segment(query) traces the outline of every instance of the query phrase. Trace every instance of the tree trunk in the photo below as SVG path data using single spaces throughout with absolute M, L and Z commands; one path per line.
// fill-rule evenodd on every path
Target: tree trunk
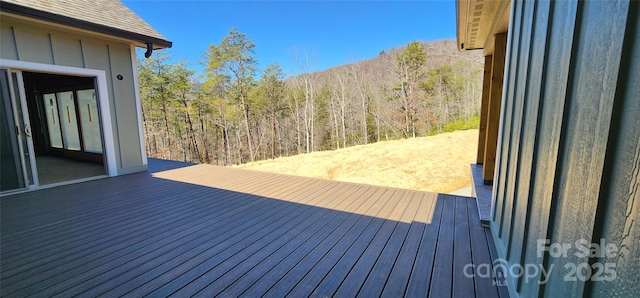
M 142 104 L 141 105 L 141 110 L 143 121 L 143 127 L 145 135 L 144 140 L 145 138 L 145 149 L 147 153 L 147 155 L 150 151 L 149 137 L 148 124 L 147 122 L 145 110 Z
M 405 125 L 404 133 L 405 137 L 409 136 L 410 129 L 409 108 L 409 103 L 408 96 L 405 84 L 404 85 L 404 81 L 402 84 L 402 91 L 401 89 L 402 95 L 401 93 L 402 99 L 402 103 L 404 111 Z
M 200 122 L 201 136 L 203 143 L 205 157 L 204 158 L 205 163 L 210 163 L 210 158 L 208 142 L 205 121 L 200 109 L 198 111 L 198 117 Z
M 185 116 L 187 120 L 188 128 L 189 131 L 188 134 L 193 147 L 193 153 L 197 159 L 198 163 L 202 161 L 199 150 L 196 138 L 195 139 L 195 134 L 190 114 L 188 111 L 188 104 L 186 100 L 184 93 L 183 95 L 183 103 L 185 110 Z
M 275 108 L 276 107 L 272 106 L 272 113 L 271 117 L 272 122 L 271 129 L 271 159 L 274 159 L 275 157 L 275 152 L 276 132 L 276 115 Z
M 352 73 L 361 98 L 362 119 L 362 132 L 363 142 L 365 145 L 368 144 L 368 130 L 367 124 L 368 102 L 368 98 L 365 94 L 363 90 L 362 84 L 358 78 L 356 71 L 352 68 Z
M 305 106 L 304 113 L 305 131 L 305 135 L 306 153 L 310 153 L 310 132 L 309 117 L 310 119 L 309 112 L 309 108 L 310 102 L 308 90 L 308 82 L 306 78 L 305 80 Z
M 311 149 L 310 147 L 311 152 L 315 151 L 315 99 L 313 90 L 313 86 L 309 82 L 309 94 L 311 102 L 310 109 L 311 107 L 310 116 L 310 141 Z
M 222 122 L 222 129 L 223 145 L 223 149 L 225 153 L 225 158 L 224 165 L 230 165 L 231 163 L 230 142 L 229 144 L 228 128 L 226 119 L 224 115 L 223 110 L 222 104 L 221 103 L 218 107 L 220 118 Z
M 363 95 L 362 102 L 362 133 L 365 146 L 367 143 L 368 145 L 368 135 L 367 118 L 368 104 Z
M 237 159 L 235 164 L 241 164 L 243 163 L 242 152 L 242 143 L 241 139 L 240 130 L 238 129 L 235 130 L 236 134 L 237 148 L 236 152 L 237 154 Z
M 281 129 L 279 129 L 280 125 L 280 121 L 275 121 L 277 122 L 276 131 L 278 143 L 278 157 L 281 157 L 282 155 L 283 148 L 282 147 L 282 140 Z
M 339 129 L 337 117 L 337 113 L 335 110 L 335 104 L 333 98 L 337 96 L 334 94 L 335 95 L 331 97 L 330 103 L 331 107 L 331 112 L 333 120 L 334 125 L 333 126 L 335 134 L 335 137 L 336 149 L 340 149 L 340 144 Z M 332 131 L 332 135 L 333 137 L 333 133 Z
M 165 138 L 167 142 L 167 147 L 169 147 L 164 150 L 168 149 L 168 159 L 170 160 L 172 159 L 171 150 L 171 140 L 169 132 L 169 128 L 166 104 L 166 102 L 163 95 L 162 101 L 164 125 L 165 127 Z M 164 154 L 163 152 L 163 157 L 167 157 Z
M 299 100 L 297 94 L 294 93 L 294 97 L 295 105 L 294 110 L 295 116 L 296 136 L 296 142 L 297 154 L 301 154 L 302 152 L 301 148 L 302 146 L 301 134 L 300 115 L 300 105 Z
M 248 147 L 250 160 L 253 162 L 255 158 L 254 154 L 252 141 L 249 123 L 249 118 L 248 113 L 249 115 L 249 109 L 248 105 L 246 105 L 244 96 L 241 97 L 245 123 L 245 127 L 247 138 Z

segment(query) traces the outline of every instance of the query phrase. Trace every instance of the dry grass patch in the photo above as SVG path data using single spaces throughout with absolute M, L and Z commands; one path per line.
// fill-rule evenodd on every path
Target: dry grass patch
M 241 168 L 302 176 L 409 189 L 443 193 L 448 193 L 470 185 L 469 164 L 475 162 L 477 147 L 478 129 L 459 131 L 421 138 L 382 142 L 368 145 L 363 145 L 332 151 L 317 152 L 250 163 L 237 166 Z

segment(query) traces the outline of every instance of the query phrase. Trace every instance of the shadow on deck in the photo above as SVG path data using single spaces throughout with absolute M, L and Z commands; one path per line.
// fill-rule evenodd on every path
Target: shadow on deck
M 364 296 L 416 297 L 475 296 L 487 297 L 506 296 L 506 287 L 497 287 L 494 278 L 474 276 L 474 265 L 491 264 L 495 252 L 489 230 L 481 226 L 475 199 L 469 198 L 228 168 L 150 159 L 148 172 L 98 180 L 9 196 L 1 198 L 1 275 L 0 290 L 2 296 L 100 296 L 191 296 L 337 296 L 341 297 Z

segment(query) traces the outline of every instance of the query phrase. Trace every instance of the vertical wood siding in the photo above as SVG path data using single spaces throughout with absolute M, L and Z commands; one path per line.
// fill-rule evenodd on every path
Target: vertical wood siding
M 48 64 L 55 64 L 53 54 L 51 43 L 50 34 L 44 31 L 38 30 L 34 28 L 23 26 L 15 26 L 13 29 L 15 41 L 19 59 L 22 61 L 27 61 Z
M 56 64 L 61 65 L 83 68 L 85 67 L 84 59 L 82 49 L 81 40 L 76 38 L 70 38 L 63 36 L 65 35 L 52 34 L 51 39 L 53 52 L 55 59 Z
M 546 53 L 546 44 L 549 23 L 550 1 L 535 2 L 535 10 L 532 21 L 532 31 L 529 61 L 529 72 L 527 78 L 527 92 L 525 98 L 526 102 L 521 129 L 521 143 L 519 161 L 520 165 L 515 197 L 521 198 L 518 202 L 514 219 L 514 234 L 518 237 L 513 242 L 511 263 L 523 263 L 528 248 L 526 240 L 527 236 L 526 223 L 533 221 L 531 211 L 533 199 L 530 195 L 532 191 L 531 187 L 532 183 L 533 170 L 538 122 L 541 115 L 540 101 L 542 94 L 542 82 L 544 78 L 543 74 L 545 69 L 543 61 Z M 519 278 L 516 287 L 519 292 L 523 286 L 523 279 Z M 542 259 L 532 261 L 542 264 Z
M 621 251 L 613 258 L 598 258 L 599 263 L 614 263 L 618 277 L 611 283 L 592 283 L 587 291 L 595 297 L 630 297 L 638 294 L 640 280 L 640 227 L 638 220 L 640 220 L 640 118 L 637 113 L 640 109 L 640 40 L 640 4 L 636 2 L 631 4 L 623 48 L 623 54 L 619 76 L 627 80 L 618 80 L 616 92 L 604 171 L 601 187 L 601 197 L 598 203 L 594 239 L 604 238 L 609 243 L 615 244 Z
M 577 2 L 560 1 L 549 3 L 549 28 L 545 37 L 547 41 L 545 59 L 537 62 L 544 65 L 543 76 L 539 83 L 542 89 L 540 101 L 538 128 L 535 140 L 531 176 L 531 188 L 529 192 L 529 218 L 525 227 L 527 236 L 526 243 L 525 264 L 543 264 L 543 255 L 538 254 L 536 244 L 539 239 L 546 239 L 548 228 L 553 192 L 554 174 L 556 170 L 561 127 L 568 77 L 570 59 L 577 6 Z M 527 283 L 523 283 L 521 291 L 529 296 L 536 296 L 541 288 L 534 279 Z M 542 15 L 544 11 L 540 10 L 537 15 Z
M 119 137 L 119 142 L 127 146 L 120 146 L 120 158 L 123 165 L 138 165 L 142 164 L 142 160 L 139 136 L 136 129 L 138 124 L 137 117 L 137 112 L 135 100 L 131 97 L 135 91 L 133 83 L 133 74 L 132 67 L 137 67 L 131 64 L 131 56 L 129 47 L 109 46 L 109 54 L 111 65 L 111 79 L 113 86 L 115 111 L 117 118 L 117 129 Z M 117 79 L 118 74 L 123 76 L 122 80 Z
M 497 180 L 493 182 L 497 185 L 496 190 L 497 196 L 496 205 L 494 214 L 496 223 L 499 228 L 497 232 L 501 241 L 496 242 L 499 251 L 506 252 L 506 247 L 508 244 L 508 239 L 504 236 L 506 231 L 511 227 L 502 223 L 509 220 L 510 216 L 510 209 L 511 199 L 505 199 L 505 190 L 507 169 L 506 164 L 509 158 L 510 140 L 510 133 L 513 114 L 513 100 L 507 100 L 513 97 L 513 92 L 517 70 L 517 66 L 515 63 L 519 54 L 519 49 L 518 45 L 520 40 L 519 32 L 521 27 L 522 17 L 522 2 L 516 0 L 513 4 L 513 10 L 515 18 L 509 35 L 511 39 L 509 53 L 507 60 L 509 67 L 505 77 L 505 96 L 503 106 L 506 112 L 502 115 L 503 119 L 499 120 L 502 127 L 501 141 L 500 142 L 502 147 L 498 148 L 500 156 L 497 160 L 497 166 L 500 170 L 496 171 Z
M 514 1 L 507 61 L 509 70 L 505 78 L 505 97 L 503 101 L 502 130 L 497 168 L 494 213 L 492 227 L 500 255 L 511 264 L 535 264 L 554 269 L 548 282 L 540 286 L 541 276 L 531 279 L 511 277 L 508 282 L 511 293 L 520 296 L 595 296 L 612 295 L 631 296 L 640 292 L 640 229 L 638 225 L 640 209 L 640 119 L 637 114 L 640 109 L 640 26 L 638 18 L 638 1 L 610 1 Z M 570 271 L 565 265 L 593 264 L 616 263 L 617 278 L 611 282 L 567 280 Z M 601 238 L 620 249 L 616 257 L 590 258 L 576 255 L 576 241 L 585 240 L 590 243 L 599 243 Z M 537 241 L 549 239 L 551 243 L 568 244 L 572 246 L 566 257 L 554 258 L 547 253 L 539 254 Z
M 527 196 L 518 196 L 516 192 L 520 184 L 526 184 L 527 180 L 521 180 L 520 173 L 521 167 L 525 162 L 522 158 L 521 143 L 523 123 L 530 117 L 524 110 L 528 103 L 532 101 L 529 96 L 529 86 L 533 84 L 531 70 L 530 56 L 531 52 L 534 12 L 536 3 L 532 1 L 523 3 L 523 21 L 520 33 L 521 37 L 521 51 L 517 61 L 518 66 L 514 73 L 516 74 L 516 84 L 517 88 L 514 88 L 514 106 L 512 128 L 511 148 L 510 159 L 508 160 L 506 193 L 506 197 L 513 198 L 510 212 L 504 217 L 509 219 L 510 223 L 509 233 L 504 235 L 509 239 L 506 252 L 506 256 L 509 262 L 514 263 L 520 263 L 522 247 L 524 223 L 527 205 L 528 203 Z
M 0 58 L 7 59 L 75 67 L 104 70 L 106 73 L 111 114 L 112 129 L 114 133 L 114 143 L 116 150 L 116 157 L 117 171 L 121 174 L 144 169 L 137 126 L 138 125 L 136 109 L 134 84 L 130 48 L 128 44 L 100 39 L 93 37 L 78 35 L 19 20 L 3 17 L 0 27 L 1 41 Z M 118 80 L 116 75 L 122 75 L 124 80 Z
M 14 60 L 18 60 L 17 48 L 16 50 L 13 28 L 7 24 L 3 23 L 0 23 L 0 57 Z
M 486 133 L 488 108 L 490 96 L 491 74 L 492 65 L 493 59 L 493 55 L 487 55 L 485 59 L 483 75 L 483 83 L 482 94 L 481 107 L 479 129 L 479 136 L 477 156 L 477 164 L 483 164 L 484 160 L 485 152 L 484 152 L 486 140 Z

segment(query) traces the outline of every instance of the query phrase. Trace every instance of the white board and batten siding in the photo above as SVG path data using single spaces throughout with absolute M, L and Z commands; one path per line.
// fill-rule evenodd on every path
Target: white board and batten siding
M 0 23 L 1 37 L 0 58 L 6 60 L 37 63 L 44 65 L 48 72 L 55 72 L 55 66 L 66 67 L 64 74 L 69 74 L 68 69 L 72 68 L 97 70 L 104 71 L 105 75 L 110 114 L 108 119 L 103 118 L 105 123 L 110 122 L 112 135 L 105 138 L 112 138 L 114 146 L 115 163 L 118 175 L 147 170 L 146 155 L 144 150 L 139 117 L 140 104 L 136 85 L 137 81 L 135 67 L 135 50 L 133 46 L 125 41 L 75 32 L 69 32 L 62 29 L 11 17 L 3 16 Z M 117 79 L 120 74 L 122 79 Z
M 500 256 L 512 264 L 535 264 L 554 269 L 548 282 L 539 285 L 540 278 L 529 280 L 512 276 L 507 282 L 512 296 L 532 297 L 540 295 L 558 297 L 593 296 L 631 297 L 640 293 L 640 164 L 640 1 L 513 1 L 507 60 L 509 65 L 505 80 L 494 195 L 495 202 L 491 226 Z M 617 248 L 616 255 L 590 258 L 576 254 L 576 241 L 583 240 L 598 244 L 603 239 Z M 538 254 L 538 242 L 547 238 L 550 243 L 572 245 L 566 257 L 553 257 L 548 253 Z M 596 273 L 608 276 L 597 264 L 615 264 L 616 277 L 611 281 L 599 281 L 593 278 Z M 587 270 L 572 276 L 571 266 L 592 266 L 590 275 L 585 277 Z

